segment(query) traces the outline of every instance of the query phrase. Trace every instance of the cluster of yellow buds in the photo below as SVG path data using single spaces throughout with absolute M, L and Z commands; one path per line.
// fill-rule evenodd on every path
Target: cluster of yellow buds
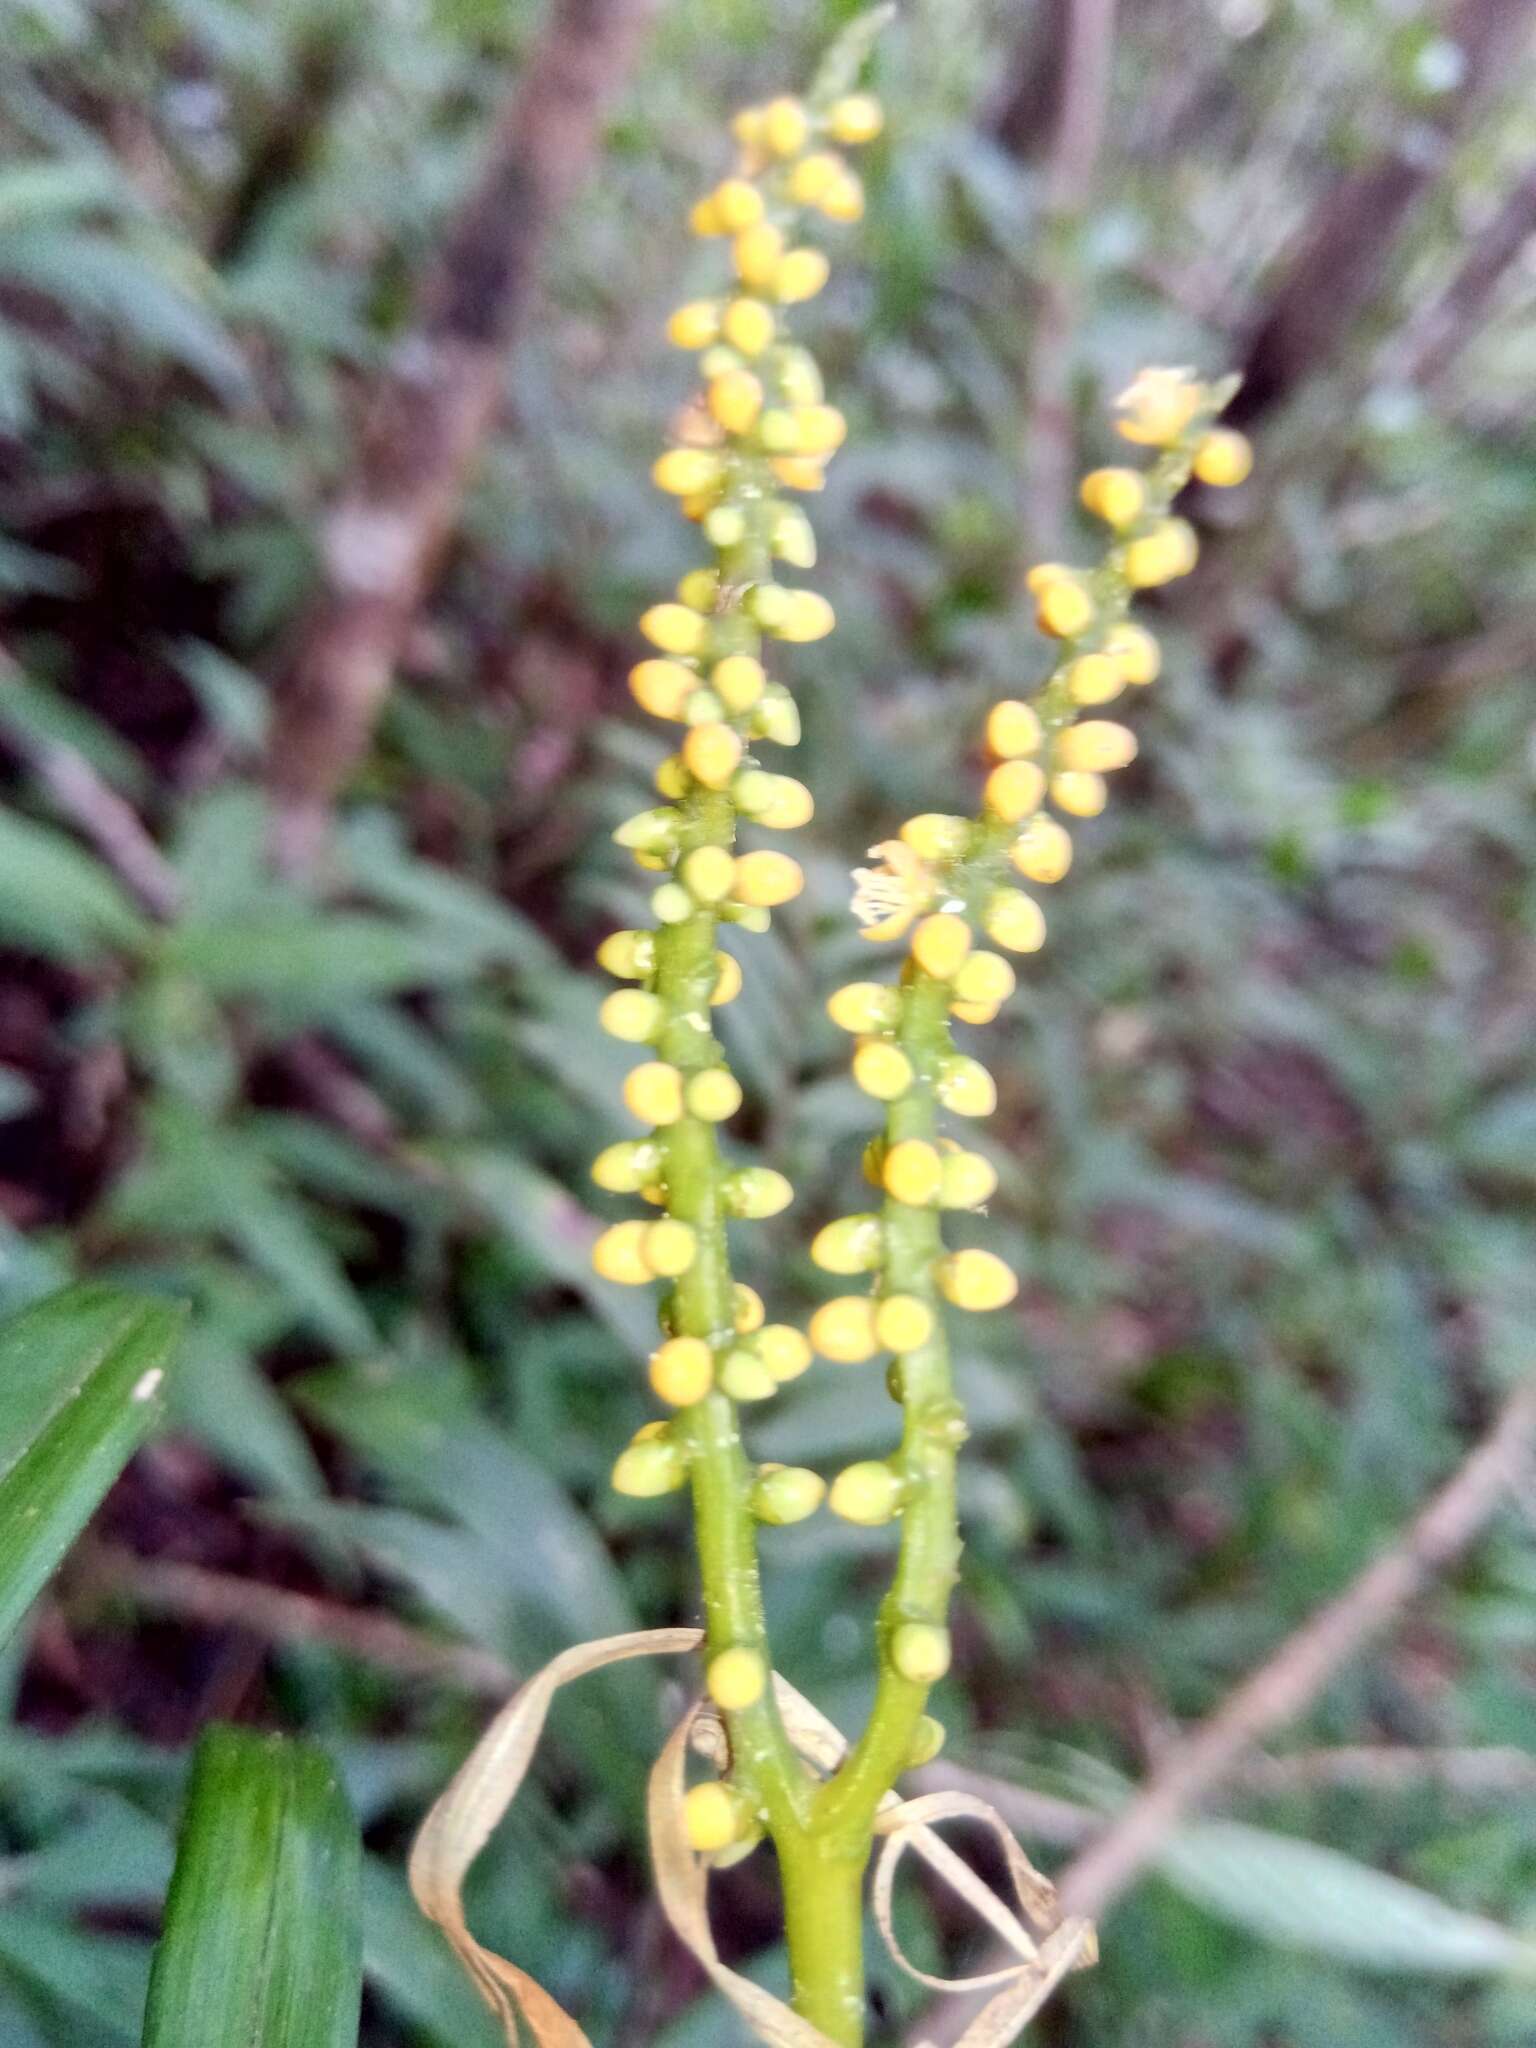
M 603 1028 L 648 1053 L 625 1080 L 624 1104 L 649 1134 L 605 1149 L 593 1166 L 599 1187 L 637 1195 L 664 1213 L 611 1225 L 594 1244 L 595 1270 L 618 1284 L 670 1283 L 649 1381 L 659 1400 L 683 1416 L 716 1393 L 736 1402 L 762 1401 L 812 1363 L 812 1346 L 797 1328 L 767 1322 L 758 1296 L 737 1285 L 722 1312 L 723 1219 L 771 1217 L 793 1198 L 787 1179 L 765 1167 L 729 1168 L 708 1132 L 736 1114 L 742 1093 L 709 1029 L 708 1011 L 739 993 L 740 968 L 714 941 L 722 922 L 759 932 L 804 886 L 799 863 L 778 849 L 737 847 L 738 824 L 789 831 L 809 821 L 814 804 L 803 783 L 754 759 L 759 743 L 794 746 L 800 734 L 795 701 L 763 660 L 768 642 L 811 643 L 831 632 L 835 615 L 822 594 L 780 582 L 775 564 L 808 570 L 817 558 L 812 524 L 789 493 L 817 491 L 846 431 L 842 414 L 827 402 L 816 360 L 788 334 L 787 310 L 819 293 L 830 272 L 825 254 L 799 238 L 807 214 L 842 223 L 863 213 L 863 185 L 840 150 L 879 134 L 882 110 L 868 94 L 845 92 L 824 105 L 783 97 L 737 116 L 738 166 L 692 209 L 696 234 L 729 239 L 733 281 L 728 291 L 678 307 L 666 329 L 675 345 L 699 353 L 699 388 L 682 408 L 652 477 L 700 528 L 714 559 L 682 577 L 673 599 L 646 610 L 639 627 L 655 652 L 632 668 L 629 688 L 642 709 L 685 730 L 655 778 L 661 803 L 628 819 L 613 836 L 657 881 L 651 899 L 656 929 L 614 932 L 599 948 L 599 964 L 629 985 L 604 1001 Z M 688 1429 L 675 1420 L 647 1425 L 618 1460 L 612 1483 L 627 1494 L 655 1494 L 685 1484 L 691 1454 Z M 766 1524 L 792 1523 L 815 1510 L 826 1488 L 810 1471 L 764 1466 L 754 1473 L 750 1508 Z

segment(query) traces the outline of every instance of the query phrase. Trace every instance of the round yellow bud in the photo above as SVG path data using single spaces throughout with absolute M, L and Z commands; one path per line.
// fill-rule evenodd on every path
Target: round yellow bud
M 762 219 L 765 212 L 764 196 L 755 185 L 742 177 L 724 180 L 711 196 L 714 213 L 722 228 L 729 232 L 735 232 L 749 227 Z
M 871 140 L 881 132 L 884 124 L 884 116 L 879 101 L 869 94 L 859 93 L 846 95 L 834 102 L 828 113 L 827 122 L 829 131 L 838 142 L 848 145 L 857 145 Z
M 785 304 L 802 303 L 816 296 L 824 288 L 830 273 L 830 264 L 822 251 L 806 247 L 796 247 L 785 254 L 774 275 L 773 288 L 778 299 Z
M 1244 435 L 1232 429 L 1218 428 L 1206 434 L 1196 448 L 1192 472 L 1202 483 L 1217 487 L 1229 487 L 1241 484 L 1251 473 L 1254 459 L 1251 445 Z
M 711 1659 L 706 1671 L 706 1689 L 713 1703 L 725 1712 L 742 1711 L 752 1706 L 762 1697 L 768 1683 L 768 1670 L 764 1659 L 757 1650 L 737 1645 L 720 1653 Z
M 1049 787 L 1050 798 L 1058 808 L 1070 815 L 1086 818 L 1098 816 L 1107 804 L 1108 788 L 1102 776 L 1096 773 L 1069 771 L 1053 775 Z
M 637 703 L 651 715 L 666 719 L 680 719 L 688 696 L 699 686 L 699 678 L 693 671 L 676 662 L 655 658 L 642 661 L 629 672 L 629 687 Z
M 1122 553 L 1121 565 L 1126 581 L 1135 589 L 1156 587 L 1186 574 L 1194 567 L 1198 552 L 1198 540 L 1188 523 L 1178 518 L 1161 522 L 1149 533 L 1128 543 Z
M 762 1326 L 765 1313 L 763 1301 L 757 1291 L 744 1283 L 736 1282 L 733 1287 L 733 1328 L 737 1334 L 747 1334 L 757 1330 Z
M 776 329 L 774 316 L 770 308 L 757 299 L 735 298 L 727 305 L 721 319 L 721 330 L 725 339 L 743 355 L 754 357 L 762 353 L 773 341 Z
M 836 622 L 832 605 L 821 594 L 807 590 L 796 590 L 787 593 L 788 601 L 783 613 L 772 628 L 777 637 L 793 643 L 806 643 L 821 639 L 832 631 Z
M 1056 820 L 1042 814 L 1031 819 L 1010 848 L 1010 859 L 1016 870 L 1026 879 L 1039 884 L 1051 884 L 1061 880 L 1070 868 L 1073 850 L 1070 835 Z
M 732 1215 L 750 1220 L 761 1220 L 780 1213 L 790 1205 L 794 1196 L 793 1186 L 782 1173 L 764 1166 L 749 1166 L 730 1172 L 724 1184 L 726 1203 Z
M 683 1113 L 682 1085 L 683 1077 L 677 1068 L 665 1062 L 649 1061 L 634 1068 L 625 1079 L 622 1092 L 625 1105 L 640 1121 L 663 1127 L 678 1121 Z
M 735 1114 L 741 1105 L 742 1093 L 739 1083 L 725 1067 L 705 1069 L 689 1078 L 684 1092 L 687 1110 L 690 1115 L 706 1122 L 721 1122 Z
M 814 814 L 814 800 L 809 789 L 795 778 L 787 776 L 773 776 L 765 801 L 753 812 L 756 822 L 771 829 L 780 830 L 797 829 L 807 823 Z
M 762 664 L 754 657 L 744 654 L 734 654 L 726 657 L 714 665 L 710 673 L 710 684 L 729 711 L 738 714 L 748 711 L 761 697 L 767 680 Z
M 1017 824 L 1037 809 L 1046 794 L 1046 776 L 1038 765 L 1027 760 L 1008 760 L 1000 763 L 988 774 L 984 786 L 984 802 L 989 812 L 1005 823 Z
M 1013 993 L 1016 985 L 1016 977 L 1009 963 L 998 954 L 980 951 L 971 954 L 954 978 L 954 991 L 957 998 L 966 1003 L 999 1005 Z
M 944 1154 L 940 1203 L 943 1208 L 972 1210 L 983 1206 L 995 1191 L 997 1184 L 996 1171 L 982 1155 L 959 1149 Z
M 1136 738 L 1129 728 L 1111 720 L 1088 720 L 1062 731 L 1054 741 L 1053 762 L 1057 770 L 1104 773 L 1124 767 L 1134 759 L 1138 750 Z
M 708 1394 L 714 1384 L 714 1361 L 710 1347 L 701 1337 L 679 1336 L 668 1339 L 653 1352 L 649 1362 L 649 1379 L 655 1395 L 669 1406 L 684 1407 L 692 1405 Z
M 869 1039 L 855 1050 L 851 1066 L 853 1077 L 859 1088 L 876 1100 L 894 1101 L 907 1092 L 914 1078 L 912 1066 L 906 1055 L 899 1047 L 879 1039 Z
M 934 1716 L 922 1715 L 917 1723 L 903 1766 L 905 1770 L 917 1769 L 934 1760 L 942 1751 L 946 1738 L 946 1729 Z
M 1042 631 L 1056 638 L 1069 639 L 1081 634 L 1092 624 L 1095 614 L 1092 599 L 1085 587 L 1077 581 L 1062 579 L 1050 582 L 1039 592 L 1036 602 L 1036 620 Z
M 745 904 L 772 908 L 792 900 L 804 887 L 804 873 L 793 857 L 771 850 L 759 850 L 739 856 L 735 863 L 732 888 L 733 898 Z
M 1081 482 L 1079 496 L 1084 507 L 1117 530 L 1133 524 L 1141 515 L 1146 505 L 1147 493 L 1145 481 L 1139 472 L 1122 466 L 1092 470 Z
M 901 1481 L 886 1463 L 870 1460 L 847 1467 L 834 1478 L 828 1497 L 829 1509 L 844 1520 L 863 1526 L 879 1526 L 891 1521 L 900 1509 L 904 1489 Z
M 597 1185 L 610 1193 L 635 1193 L 653 1180 L 663 1165 L 660 1147 L 651 1141 L 622 1141 L 604 1148 L 592 1163 L 591 1176 Z
M 972 934 L 966 919 L 953 912 L 935 912 L 921 919 L 914 929 L 909 942 L 912 956 L 922 970 L 936 980 L 946 981 L 952 978 L 972 948 Z
M 721 473 L 721 459 L 714 451 L 685 447 L 668 450 L 652 466 L 652 479 L 662 491 L 678 496 L 710 490 L 718 481 Z
M 1112 628 L 1105 637 L 1102 652 L 1116 661 L 1126 682 L 1133 685 L 1145 685 L 1155 680 L 1161 669 L 1161 653 L 1156 639 L 1148 630 L 1136 623 L 1126 622 Z
M 705 300 L 687 303 L 675 310 L 668 321 L 666 331 L 668 339 L 678 347 L 694 350 L 710 346 L 718 339 L 720 332 L 720 311 L 716 302 Z
M 881 1346 L 899 1354 L 909 1353 L 926 1344 L 933 1332 L 935 1320 L 933 1312 L 925 1302 L 913 1295 L 897 1294 L 888 1297 L 878 1305 L 875 1318 L 876 1336 Z
M 925 1207 L 937 1200 L 942 1180 L 942 1163 L 937 1149 L 925 1140 L 914 1138 L 899 1141 L 886 1152 L 881 1167 L 881 1185 L 894 1199 L 909 1206 Z
M 773 285 L 784 252 L 784 237 L 778 228 L 767 222 L 760 222 L 743 230 L 734 238 L 733 257 L 738 277 L 745 284 L 754 289 L 767 289 Z
M 739 1794 L 722 1782 L 713 1781 L 692 1786 L 685 1795 L 683 1810 L 684 1831 L 689 1847 L 699 1854 L 709 1854 L 727 1848 L 745 1833 L 751 1822 L 744 1803 Z
M 663 1278 L 677 1278 L 691 1269 L 697 1254 L 697 1235 L 688 1223 L 672 1218 L 665 1218 L 646 1227 L 643 1247 L 645 1259 L 653 1274 Z
M 857 1035 L 892 1029 L 899 1020 L 901 1003 L 899 990 L 892 986 L 870 982 L 854 982 L 846 985 L 833 993 L 826 1005 L 829 1017 L 839 1028 Z
M 861 220 L 865 211 L 865 196 L 862 181 L 852 171 L 847 171 L 824 189 L 817 203 L 820 210 L 828 219 L 846 223 Z
M 812 205 L 847 171 L 843 160 L 831 151 L 820 151 L 807 154 L 792 169 L 786 182 L 789 195 L 798 205 Z
M 720 220 L 711 194 L 695 203 L 690 210 L 688 218 L 691 231 L 701 237 L 715 237 L 725 232 L 724 225 Z
M 988 715 L 986 730 L 987 745 L 993 754 L 1003 760 L 1035 754 L 1042 744 L 1043 731 L 1040 719 L 1032 706 L 1020 700 L 1005 699 L 994 705 Z
M 988 900 L 983 918 L 983 924 L 990 938 L 1007 951 L 1027 953 L 1037 951 L 1044 942 L 1046 929 L 1044 915 L 1033 899 L 1017 890 L 1001 889 L 994 892 Z
M 687 1459 L 681 1447 L 673 1443 L 654 1439 L 632 1441 L 615 1463 L 610 1474 L 610 1485 L 621 1495 L 636 1498 L 654 1498 L 676 1490 L 686 1482 Z
M 943 1106 L 955 1114 L 975 1117 L 990 1115 L 996 1104 L 996 1088 L 991 1076 L 979 1062 L 964 1055 L 949 1056 L 942 1064 L 935 1083 L 935 1093 Z
M 801 1331 L 788 1324 L 769 1324 L 761 1329 L 757 1338 L 758 1355 L 776 1383 L 784 1383 L 799 1377 L 811 1364 L 813 1356 L 812 1345 Z
M 971 820 L 947 814 L 923 813 L 908 819 L 900 829 L 899 838 L 923 859 L 933 862 L 941 862 L 960 858 L 966 851 L 972 831 Z
M 819 1475 L 806 1468 L 777 1465 L 761 1466 L 751 1499 L 752 1510 L 758 1519 L 772 1526 L 785 1526 L 800 1522 L 815 1512 L 826 1494 L 826 1485 Z
M 636 989 L 625 989 L 614 992 L 604 999 L 599 1011 L 599 1021 L 602 1029 L 613 1037 L 629 1043 L 647 1043 L 658 1035 L 666 1020 L 666 1006 L 658 996 Z
M 808 569 L 816 565 L 817 548 L 814 530 L 804 513 L 796 506 L 781 504 L 776 509 L 773 517 L 770 536 L 771 547 L 775 558 L 798 568 Z
M 839 409 L 829 404 L 809 404 L 792 409 L 796 427 L 796 453 L 824 456 L 833 452 L 844 443 L 847 433 L 846 419 Z
M 1183 435 L 1199 412 L 1204 398 L 1203 388 L 1188 373 L 1177 369 L 1151 368 L 1141 371 L 1130 388 L 1116 401 L 1121 415 L 1116 424 L 1121 437 L 1140 445 L 1169 446 Z
M 680 878 L 691 896 L 701 904 L 719 903 L 729 895 L 734 875 L 734 858 L 725 848 L 711 845 L 696 848 L 684 857 L 679 869 Z
M 681 754 L 689 771 L 705 787 L 718 790 L 726 788 L 740 763 L 743 751 L 742 738 L 728 725 L 716 722 L 691 728 L 684 742 Z
M 762 383 L 750 370 L 733 368 L 712 379 L 708 388 L 707 401 L 709 412 L 728 433 L 744 434 L 754 425 L 762 409 L 764 398 Z
M 949 1006 L 950 1013 L 957 1021 L 970 1025 L 985 1025 L 991 1023 L 999 1013 L 1000 1005 L 994 1002 L 968 1002 L 962 999 L 954 999 Z
M 883 1229 L 879 1218 L 872 1214 L 857 1214 L 833 1220 L 817 1233 L 810 1247 L 811 1260 L 824 1270 L 844 1277 L 873 1270 L 880 1264 L 883 1244 Z
M 815 1352 L 831 1361 L 841 1363 L 861 1363 L 871 1358 L 879 1347 L 875 1331 L 875 1304 L 867 1297 L 846 1295 L 825 1303 L 814 1312 L 809 1325 L 808 1335 Z
M 1123 691 L 1127 679 L 1120 664 L 1111 653 L 1095 652 L 1080 656 L 1069 664 L 1066 671 L 1066 681 L 1068 692 L 1074 702 L 1081 705 L 1095 705 L 1111 701 Z
M 710 1006 L 721 1006 L 734 1000 L 739 994 L 743 984 L 742 969 L 734 957 L 722 951 L 717 951 L 714 956 L 717 978 L 709 998 Z
M 615 1224 L 602 1232 L 592 1247 L 591 1260 L 594 1270 L 600 1277 L 620 1285 L 643 1285 L 655 1276 L 645 1256 L 644 1241 L 647 1225 L 640 1220 Z
M 716 569 L 700 567 L 687 573 L 679 581 L 676 587 L 676 595 L 681 602 L 698 612 L 711 612 L 715 607 L 719 592 L 719 577 Z
M 641 979 L 652 973 L 655 962 L 655 941 L 653 933 L 635 930 L 620 930 L 611 934 L 600 943 L 595 956 L 598 965 L 615 977 L 627 979 Z
M 662 603 L 651 607 L 642 615 L 639 623 L 642 634 L 665 653 L 680 656 L 698 655 L 709 639 L 708 622 L 696 611 L 678 603 Z
M 777 456 L 772 460 L 771 467 L 776 480 L 785 487 L 805 492 L 818 492 L 825 488 L 825 473 L 822 464 L 813 458 L 797 456 Z
M 891 1661 L 898 1674 L 910 1683 L 927 1686 L 937 1682 L 949 1669 L 951 1658 L 950 1638 L 946 1630 L 932 1624 L 905 1621 L 894 1631 L 889 1645 Z
M 678 799 L 687 794 L 689 783 L 686 770 L 680 755 L 673 754 L 667 757 L 658 765 L 653 780 L 658 793 L 671 799 Z
M 1005 1262 L 992 1253 L 977 1249 L 956 1251 L 938 1262 L 935 1271 L 936 1283 L 949 1301 L 959 1308 L 979 1311 L 999 1308 L 1013 1300 L 1018 1291 L 1018 1279 Z
M 759 134 L 762 144 L 774 155 L 782 157 L 794 156 L 804 149 L 810 133 L 810 121 L 805 109 L 798 99 L 784 95 L 769 102 L 762 110 Z
M 1047 562 L 1031 566 L 1023 578 L 1026 590 L 1037 596 L 1053 583 L 1076 580 L 1079 572 L 1064 563 Z
M 744 1348 L 736 1348 L 727 1354 L 720 1367 L 718 1383 L 722 1391 L 737 1402 L 755 1402 L 770 1399 L 777 1390 L 776 1383 L 756 1353 Z

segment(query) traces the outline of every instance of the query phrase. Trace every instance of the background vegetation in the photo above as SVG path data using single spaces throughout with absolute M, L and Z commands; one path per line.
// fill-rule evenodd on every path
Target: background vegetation
M 574 1639 L 693 1614 L 680 1507 L 613 1497 L 605 1470 L 648 1409 L 635 1363 L 651 1310 L 590 1276 L 587 1159 L 614 1135 L 622 1051 L 599 1039 L 591 945 L 640 900 L 607 830 L 641 802 L 657 746 L 627 705 L 630 620 L 685 565 L 686 543 L 645 474 L 688 373 L 659 330 L 702 265 L 685 207 L 722 164 L 728 110 L 803 79 L 844 8 L 826 0 L 671 0 L 634 31 L 587 176 L 515 175 L 466 229 L 466 202 L 535 49 L 564 28 L 526 0 L 0 0 L 0 753 L 0 1307 L 17 1310 L 72 1276 L 123 1281 L 192 1303 L 168 1432 L 142 1450 L 0 1667 L 0 2043 L 135 2041 L 192 1739 L 214 1717 L 309 1734 L 336 1760 L 365 1831 L 365 2041 L 470 2048 L 492 2030 L 403 1890 L 404 1847 L 500 1688 Z M 1103 404 L 1144 360 L 1244 365 L 1255 481 L 1201 508 L 1207 563 L 1157 606 L 1168 677 L 1138 710 L 1144 752 L 1054 900 L 1051 944 L 984 1052 L 1001 1085 L 991 1243 L 1027 1276 L 1019 1308 L 965 1328 L 967 1567 L 944 1711 L 959 1762 L 1098 1810 L 1401 1527 L 1530 1366 L 1536 1287 L 1536 856 L 1530 678 L 1536 638 L 1532 10 L 1520 0 L 1146 0 L 1115 19 L 1105 0 L 910 0 L 875 65 L 890 123 L 814 326 L 851 438 L 817 514 L 839 634 L 797 661 L 818 818 L 796 847 L 811 875 L 723 1020 L 761 1150 L 800 1190 L 794 1211 L 754 1233 L 779 1315 L 813 1304 L 809 1227 L 851 1205 L 866 1120 L 819 1004 L 856 961 L 846 870 L 908 811 L 964 807 L 977 707 L 1043 665 L 1016 593 L 1029 552 L 1088 549 L 1065 504 L 1073 470 L 1104 455 Z M 1097 2048 L 1496 2048 L 1536 2032 L 1529 1952 L 1373 1883 L 1382 1870 L 1507 1930 L 1536 1920 L 1536 1527 L 1522 1509 L 1311 1707 L 1286 1765 L 1247 1769 L 1222 1796 L 1230 1826 L 1191 1828 L 1108 1923 L 1103 1966 L 1065 1991 L 1039 2037 Z M 672 1697 L 634 1668 L 577 1697 L 477 1881 L 477 1923 L 623 2048 L 732 2039 L 649 1905 L 638 1788 Z M 514 250 L 515 318 L 491 327 L 493 420 L 423 581 L 390 619 L 394 680 L 314 830 L 312 729 L 287 725 L 326 611 L 325 510 L 382 488 L 378 391 L 442 298 L 442 270 L 502 239 Z M 887 1536 L 818 1519 L 771 1537 L 769 1602 L 791 1676 L 835 1717 L 852 1717 Z M 752 1432 L 758 1454 L 826 1465 L 885 1448 L 891 1421 L 863 1377 L 814 1372 Z M 748 1862 L 719 1887 L 728 1954 L 777 1969 L 767 1890 Z M 913 1954 L 963 1964 L 969 1936 L 913 1892 Z M 886 1972 L 879 1985 L 895 2040 L 923 1994 Z

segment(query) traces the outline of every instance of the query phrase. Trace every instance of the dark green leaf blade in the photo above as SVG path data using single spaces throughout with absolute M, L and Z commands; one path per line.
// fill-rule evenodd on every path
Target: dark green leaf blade
M 181 1314 L 175 1306 L 89 1283 L 54 1294 L 0 1327 L 0 1642 L 7 1638 L 125 1463 L 160 1418 L 166 1371 L 178 1340 Z
M 356 1824 L 330 1760 L 307 1744 L 226 1727 L 212 1727 L 199 1742 L 168 1901 L 165 1928 L 153 1962 L 143 2037 L 144 2048 L 206 2048 L 211 2041 L 258 2048 L 353 2048 L 358 2026 L 361 1979 L 360 1843 Z

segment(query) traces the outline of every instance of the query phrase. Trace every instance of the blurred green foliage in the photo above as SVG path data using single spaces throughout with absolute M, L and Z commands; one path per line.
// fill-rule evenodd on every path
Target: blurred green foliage
M 555 236 L 536 317 L 507 362 L 506 407 L 323 866 L 280 883 L 265 861 L 268 685 L 315 585 L 317 516 L 347 474 L 361 406 L 539 22 L 526 0 L 0 2 L 0 457 L 5 809 L 0 812 L 0 1301 L 11 1310 L 82 1274 L 192 1302 L 171 1438 L 139 1460 L 3 1675 L 0 2039 L 22 2048 L 135 2040 L 191 1735 L 216 1714 L 308 1734 L 338 1759 L 363 1826 L 364 2040 L 466 2047 L 494 2036 L 402 1885 L 409 1830 L 467 1745 L 484 1703 L 326 1644 L 160 1617 L 122 1552 L 269 1580 L 470 1640 L 524 1671 L 575 1638 L 692 1614 L 679 1507 L 613 1498 L 606 1467 L 648 1410 L 636 1369 L 650 1310 L 589 1275 L 591 1151 L 615 1135 L 622 1052 L 599 1039 L 590 943 L 640 904 L 608 829 L 641 801 L 659 746 L 627 709 L 630 620 L 688 560 L 645 472 L 686 375 L 659 330 L 709 260 L 683 234 L 685 207 L 722 163 L 725 112 L 802 77 L 845 8 L 828 0 L 679 0 L 664 9 L 591 181 Z M 1007 150 L 988 126 L 1040 15 L 981 0 L 913 0 L 876 62 L 891 125 L 870 156 L 871 208 L 817 309 L 818 346 L 853 433 L 817 515 L 839 635 L 796 661 L 818 817 L 799 845 L 811 886 L 765 941 L 723 1030 L 750 1099 L 740 1147 L 795 1179 L 796 1208 L 742 1242 L 776 1315 L 813 1302 L 809 1228 L 851 1205 L 865 1123 L 819 1003 L 860 956 L 844 903 L 852 859 L 909 810 L 965 807 L 977 707 L 1042 666 L 1016 597 L 1041 274 L 1071 282 L 1073 462 L 1101 458 L 1103 402 L 1143 360 L 1233 361 L 1349 168 L 1419 146 L 1434 168 L 1346 335 L 1255 421 L 1259 474 L 1228 506 L 1203 505 L 1208 563 L 1160 614 L 1167 678 L 1139 710 L 1143 757 L 1052 902 L 1051 943 L 982 1051 L 999 1076 L 998 1197 L 980 1235 L 1026 1275 L 1020 1310 L 961 1332 L 972 1422 L 950 1754 L 1021 1783 L 1113 1805 L 1167 1718 L 1192 1719 L 1395 1531 L 1529 1363 L 1536 1266 L 1536 853 L 1530 687 L 1536 520 L 1530 261 L 1516 257 L 1445 348 L 1433 323 L 1531 160 L 1536 121 L 1514 80 L 1436 144 L 1461 76 L 1454 29 L 1412 0 L 1167 0 L 1124 11 L 1094 205 L 1067 240 L 1040 231 L 1049 129 Z M 1113 1919 L 1101 1969 L 1071 1985 L 1041 2038 L 1108 2048 L 1528 2043 L 1536 1997 L 1493 1932 L 1533 1920 L 1536 1790 L 1468 1803 L 1426 1781 L 1415 1790 L 1241 1789 Z M 557 1714 L 548 1761 L 476 1872 L 476 1921 L 607 2039 L 677 2048 L 725 2039 L 648 1906 L 637 1791 L 667 1703 L 632 1670 Z M 1295 1744 L 1530 1745 L 1536 1538 L 1509 1516 L 1400 1634 L 1329 1690 Z M 770 1605 L 789 1674 L 834 1717 L 854 1716 L 888 1537 L 818 1520 L 769 1536 Z M 892 1421 L 862 1376 L 813 1373 L 752 1427 L 758 1455 L 825 1465 L 886 1449 Z M 145 823 L 162 915 L 81 828 L 61 758 Z M 778 1967 L 751 1864 L 721 1885 L 736 1951 Z M 911 1899 L 907 1940 L 918 1959 L 963 1961 L 965 1938 Z M 1448 1926 L 1384 1871 L 1474 1918 Z M 917 1997 L 882 1972 L 893 2029 Z

